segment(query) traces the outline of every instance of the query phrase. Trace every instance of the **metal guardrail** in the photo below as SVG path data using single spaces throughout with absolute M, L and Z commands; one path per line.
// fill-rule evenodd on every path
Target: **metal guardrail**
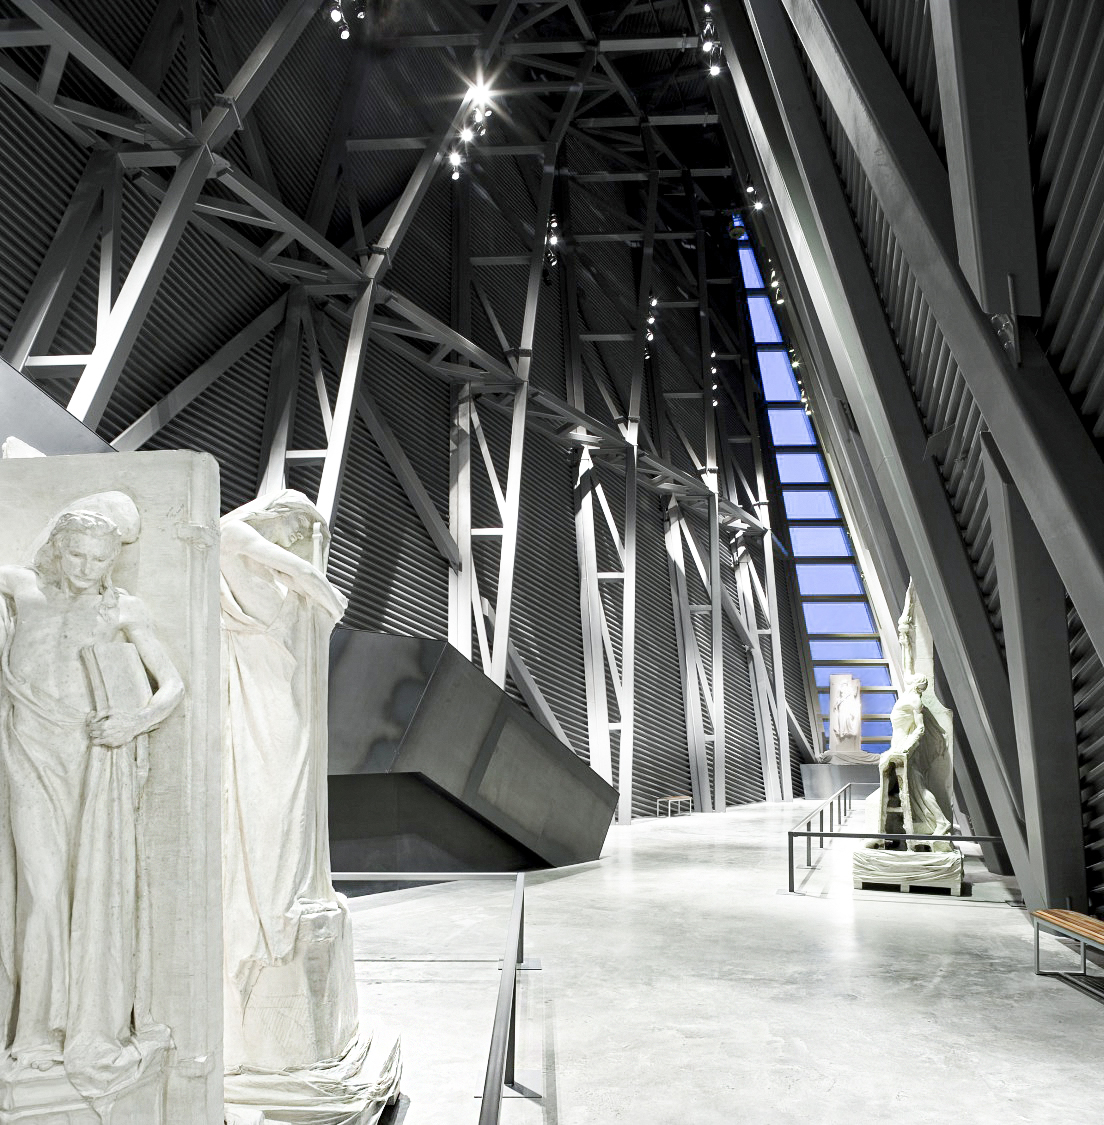
M 493 1026 L 478 1125 L 499 1125 L 502 1099 L 508 1087 L 528 1098 L 541 1098 L 539 1093 L 516 1084 L 515 1065 L 517 993 L 517 971 L 525 966 L 524 949 L 524 906 L 525 872 L 332 872 L 332 882 L 438 882 L 472 880 L 500 880 L 511 877 L 515 878 L 515 888 Z
M 880 833 L 867 831 L 859 832 L 847 832 L 832 830 L 824 831 L 822 818 L 820 830 L 800 831 L 796 827 L 788 832 L 788 893 L 795 893 L 794 839 L 801 837 L 806 838 L 807 846 L 807 867 L 812 867 L 811 854 L 811 844 L 813 838 L 819 837 L 821 849 L 825 837 L 836 838 L 890 840 L 921 840 L 925 842 L 999 842 L 1001 837 L 989 835 L 931 835 L 920 833 Z M 805 823 L 818 813 L 816 809 L 809 817 L 801 819 L 798 824 Z

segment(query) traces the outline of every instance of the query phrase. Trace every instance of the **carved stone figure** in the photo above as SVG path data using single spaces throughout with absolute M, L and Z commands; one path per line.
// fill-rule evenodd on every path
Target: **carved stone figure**
M 224 806 L 225 1055 L 227 1103 L 264 1107 L 266 1095 L 265 1073 L 279 1077 L 286 1098 L 287 1073 L 302 1073 L 309 1092 L 296 1094 L 297 1106 L 329 1083 L 325 1121 L 373 1121 L 365 1115 L 334 1116 L 336 1110 L 372 1104 L 362 1085 L 380 1086 L 384 1100 L 398 1094 L 397 1046 L 383 1082 L 362 1073 L 369 1040 L 357 1037 L 357 1004 L 349 910 L 331 886 L 327 822 L 327 699 L 328 639 L 347 602 L 324 574 L 330 534 L 322 515 L 303 494 L 289 490 L 257 500 L 223 517 L 220 560 L 222 581 Z
M 153 1021 L 149 1011 L 150 959 L 146 897 L 140 875 L 142 842 L 136 829 L 137 810 L 148 773 L 148 737 L 184 698 L 183 682 L 156 633 L 142 601 L 114 585 L 112 571 L 122 546 L 138 539 L 139 513 L 131 497 L 117 490 L 85 497 L 66 506 L 48 526 L 29 566 L 0 566 L 0 773 L 1 853 L 10 848 L 14 881 L 2 896 L 5 916 L 0 945 L 0 1005 L 9 1033 L 4 1078 L 11 1083 L 27 1073 L 62 1068 L 71 1086 L 90 1099 L 105 1099 L 135 1078 L 152 1057 L 169 1046 L 169 1030 Z
M 898 629 L 905 684 L 891 715 L 891 745 L 879 758 L 880 788 L 866 800 L 866 820 L 874 831 L 882 833 L 919 833 L 936 836 L 952 832 L 952 712 L 941 704 L 930 688 L 934 674 L 934 654 L 923 611 L 910 582 Z M 856 887 L 865 882 L 946 886 L 959 895 L 962 883 L 962 857 L 949 842 L 897 841 L 871 840 L 853 856 L 853 875 Z
M 930 775 L 940 775 L 947 752 L 941 731 L 936 723 L 927 721 L 923 698 L 928 686 L 925 676 L 913 675 L 906 682 L 906 688 L 891 711 L 890 719 L 892 730 L 891 746 L 879 758 L 880 786 L 878 808 L 878 831 L 889 833 L 923 833 L 931 835 L 947 835 L 951 827 L 949 809 L 945 812 L 938 797 L 928 786 Z M 951 843 L 945 842 L 926 843 L 910 840 L 902 842 L 888 841 L 883 843 L 889 850 L 927 851 L 951 851 Z M 870 840 L 868 847 L 882 846 L 883 842 Z
M 862 749 L 861 680 L 849 674 L 830 675 L 829 688 L 830 721 L 829 726 L 829 751 L 825 760 L 831 764 L 873 764 L 874 757 Z

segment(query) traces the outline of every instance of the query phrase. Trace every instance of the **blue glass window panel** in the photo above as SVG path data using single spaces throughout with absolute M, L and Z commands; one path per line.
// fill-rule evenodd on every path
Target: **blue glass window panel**
M 790 535 L 794 556 L 826 556 L 849 557 L 852 552 L 842 527 L 811 527 L 795 526 L 790 528 Z
M 872 763 L 876 764 L 875 759 L 883 752 L 890 747 L 888 742 L 882 743 L 866 743 L 861 746 L 862 750 L 871 756 Z
M 758 266 L 754 252 L 749 245 L 740 245 L 739 250 L 739 256 L 744 285 L 748 290 L 765 288 L 764 282 Z
M 805 602 L 803 606 L 807 632 L 811 634 L 854 633 L 874 633 L 875 629 L 868 608 L 864 602 Z
M 880 640 L 855 640 L 841 641 L 821 640 L 810 642 L 811 656 L 814 660 L 882 659 L 882 652 Z
M 857 568 L 852 564 L 799 564 L 796 569 L 800 594 L 805 595 L 860 595 L 864 592 Z
M 816 445 L 816 439 L 809 419 L 803 409 L 786 408 L 767 410 L 772 439 L 775 446 Z
M 758 353 L 758 361 L 763 384 L 765 399 L 769 402 L 779 401 L 784 402 L 800 402 L 800 391 L 793 371 L 788 353 L 784 351 L 760 349 Z
M 786 515 L 789 520 L 801 520 L 810 519 L 823 520 L 838 519 L 840 516 L 833 493 L 827 490 L 793 491 L 786 490 L 783 494 Z
M 862 709 L 863 715 L 889 715 L 896 701 L 896 693 L 891 691 L 864 691 L 861 698 Z
M 776 455 L 776 460 L 780 481 L 785 484 L 810 483 L 828 483 L 827 473 L 821 457 L 815 453 L 781 453 Z
M 818 686 L 825 687 L 829 685 L 830 675 L 850 674 L 861 681 L 864 688 L 885 687 L 891 686 L 891 682 L 888 669 L 885 665 L 851 666 L 819 665 L 814 668 L 815 679 Z
M 830 697 L 828 692 L 818 692 L 819 707 L 821 715 L 828 715 L 830 707 Z M 827 724 L 825 728 L 827 735 Z
M 872 720 L 868 719 L 863 721 L 862 728 L 863 737 L 881 737 L 890 738 L 892 733 L 892 726 L 888 719 L 876 719 Z
M 758 344 L 783 343 L 783 338 L 771 306 L 771 299 L 766 296 L 749 296 L 747 299 L 752 328 L 753 339 Z

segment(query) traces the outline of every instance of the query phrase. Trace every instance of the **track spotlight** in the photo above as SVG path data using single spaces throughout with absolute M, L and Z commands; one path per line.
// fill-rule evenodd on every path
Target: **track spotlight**
M 344 16 L 340 0 L 331 0 L 328 7 L 328 14 L 330 19 L 335 23 L 343 22 Z
M 451 150 L 448 156 L 449 163 L 455 168 L 459 168 L 462 162 L 462 156 L 457 150 Z
M 459 136 L 462 142 L 466 143 L 470 143 L 474 138 L 473 130 L 470 127 L 466 126 L 461 129 Z
M 721 73 L 721 69 L 719 65 L 714 63 L 709 66 L 709 73 L 711 77 L 717 77 Z
M 764 207 L 764 203 L 760 200 L 756 200 L 753 205 L 754 209 L 757 211 L 762 211 Z
M 348 23 L 342 18 L 338 25 L 339 31 L 339 37 L 343 40 L 349 39 L 351 32 Z

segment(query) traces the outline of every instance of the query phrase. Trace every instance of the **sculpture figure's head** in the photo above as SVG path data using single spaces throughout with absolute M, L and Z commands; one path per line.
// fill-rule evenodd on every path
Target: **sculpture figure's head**
M 914 674 L 906 677 L 905 683 L 906 691 L 920 695 L 928 689 L 928 682 L 927 677 L 922 674 Z
M 34 568 L 46 584 L 70 593 L 96 592 L 114 597 L 112 569 L 124 544 L 137 539 L 140 518 L 133 500 L 122 492 L 108 492 L 82 498 L 68 505 L 54 520 L 47 531 L 45 540 L 34 555 Z
M 286 489 L 259 498 L 223 516 L 221 521 L 223 525 L 237 521 L 245 521 L 268 540 L 315 564 L 313 539 L 317 528 L 319 536 L 320 560 L 323 567 L 328 553 L 330 534 L 324 516 L 306 495 L 296 490 Z
M 122 538 L 118 527 L 104 517 L 90 512 L 66 512 L 56 521 L 44 552 L 49 551 L 48 566 L 55 580 L 66 585 L 71 592 L 83 592 L 92 588 L 102 592 L 110 586 L 110 571 L 122 547 Z M 41 564 L 38 571 L 44 572 Z

